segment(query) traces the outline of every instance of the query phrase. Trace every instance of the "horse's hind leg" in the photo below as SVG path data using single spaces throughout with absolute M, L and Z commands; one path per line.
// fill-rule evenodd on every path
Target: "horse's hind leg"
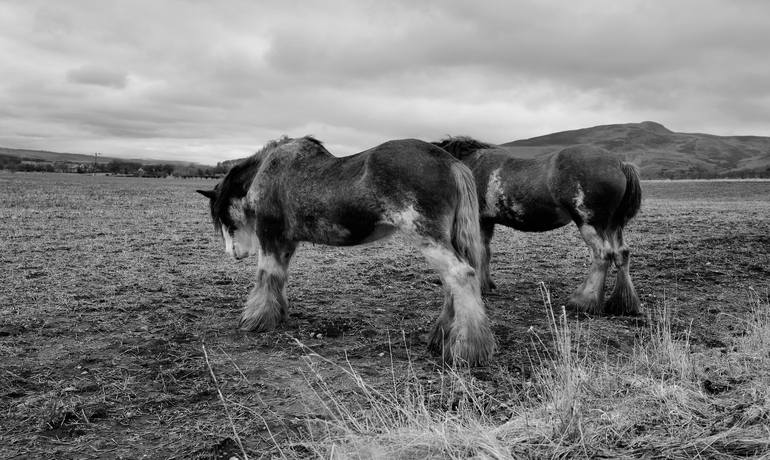
M 603 310 L 603 294 L 606 275 L 613 256 L 609 241 L 598 233 L 594 225 L 582 224 L 579 229 L 582 236 L 591 251 L 592 261 L 587 278 L 568 299 L 567 306 L 573 309 L 594 314 L 601 314 Z
M 480 280 L 481 284 L 481 289 L 484 294 L 496 289 L 496 284 L 492 281 L 490 273 L 491 250 L 490 245 L 494 232 L 494 222 L 483 218 L 480 222 L 480 227 L 484 248 L 483 258 L 482 263 L 486 269 L 483 271 L 484 275 L 482 276 L 485 278 Z
M 285 287 L 289 263 L 296 247 L 294 243 L 285 243 L 269 250 L 260 249 L 256 284 L 250 293 L 245 305 L 240 322 L 240 329 L 251 331 L 261 331 L 273 329 L 285 320 L 288 314 Z
M 614 238 L 611 239 L 614 261 L 618 269 L 615 286 L 605 305 L 605 311 L 607 314 L 622 315 L 638 315 L 640 307 L 640 302 L 630 277 L 629 269 L 630 261 L 630 252 L 627 246 L 624 245 L 623 240 L 622 229 L 617 229 L 614 233 Z
M 480 294 L 479 280 L 473 267 L 468 263 L 458 258 L 451 245 L 433 241 L 425 241 L 420 247 L 427 260 L 436 268 L 442 279 L 445 298 L 443 308 L 430 336 L 429 347 L 431 351 L 442 356 L 444 361 L 450 363 L 457 360 L 466 362 L 471 365 L 482 364 L 488 362 L 495 349 L 495 342 Z

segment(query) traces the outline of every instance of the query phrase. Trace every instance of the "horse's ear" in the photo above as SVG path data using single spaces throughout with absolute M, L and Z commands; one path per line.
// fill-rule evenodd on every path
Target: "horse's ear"
M 217 191 L 215 190 L 200 190 L 200 189 L 195 191 L 206 197 L 210 199 L 214 199 L 217 195 Z

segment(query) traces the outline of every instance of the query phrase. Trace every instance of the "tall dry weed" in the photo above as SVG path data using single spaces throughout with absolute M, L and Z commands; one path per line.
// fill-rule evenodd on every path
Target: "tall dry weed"
M 674 335 L 672 319 L 673 313 L 669 302 L 664 298 L 662 304 L 650 306 L 647 312 L 648 329 L 634 347 L 632 362 L 641 366 L 636 372 L 646 371 L 650 377 L 666 380 L 671 379 L 687 383 L 693 379 L 694 367 L 691 355 L 690 342 L 690 329 L 684 330 L 678 337 Z

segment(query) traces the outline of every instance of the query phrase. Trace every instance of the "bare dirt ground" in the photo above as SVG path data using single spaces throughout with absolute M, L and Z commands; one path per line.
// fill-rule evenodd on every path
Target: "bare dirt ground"
M 291 319 L 281 330 L 259 334 L 236 331 L 240 307 L 252 283 L 255 260 L 231 261 L 211 229 L 206 201 L 193 190 L 213 186 L 213 181 L 0 173 L 0 458 L 213 458 L 239 452 L 232 439 L 234 425 L 251 456 L 269 455 L 302 456 L 312 454 L 298 440 L 307 439 L 307 419 L 329 417 L 312 388 L 312 379 L 320 373 L 341 399 L 355 400 L 356 391 L 338 367 L 314 358 L 313 353 L 353 369 L 375 387 L 391 385 L 410 369 L 427 385 L 440 380 L 441 368 L 426 351 L 426 333 L 440 310 L 441 294 L 438 278 L 415 250 L 397 238 L 367 246 L 342 249 L 302 244 L 293 261 L 288 289 Z M 632 277 L 647 309 L 665 301 L 672 311 L 674 333 L 688 334 L 692 349 L 724 350 L 744 329 L 737 317 L 747 312 L 750 289 L 767 299 L 770 272 L 770 182 L 691 182 L 645 182 L 643 210 L 625 234 L 632 249 Z M 558 307 L 587 273 L 588 253 L 573 226 L 545 234 L 525 234 L 498 227 L 491 270 L 499 290 L 485 299 L 499 345 L 494 364 L 471 371 L 476 380 L 497 402 L 514 400 L 527 391 L 533 368 L 533 331 L 547 335 L 548 327 L 538 283 L 545 283 Z M 591 344 L 622 355 L 644 328 L 645 318 L 592 318 L 574 315 L 570 319 L 590 331 Z M 227 406 L 222 404 L 204 355 L 204 348 Z M 503 421 L 508 417 L 503 405 L 489 413 Z

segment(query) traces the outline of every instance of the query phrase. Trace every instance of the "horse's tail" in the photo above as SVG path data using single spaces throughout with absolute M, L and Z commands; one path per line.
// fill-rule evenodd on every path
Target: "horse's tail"
M 621 169 L 626 178 L 626 187 L 624 195 L 614 216 L 614 223 L 616 227 L 622 228 L 633 218 L 634 218 L 640 209 L 642 198 L 642 192 L 639 173 L 637 167 L 630 163 L 622 162 Z
M 454 249 L 459 258 L 467 262 L 476 270 L 480 280 L 486 279 L 482 271 L 486 270 L 483 260 L 483 246 L 481 238 L 479 219 L 479 209 L 476 185 L 471 170 L 460 162 L 453 162 L 451 167 L 460 193 L 460 197 L 456 207 L 451 236 Z

